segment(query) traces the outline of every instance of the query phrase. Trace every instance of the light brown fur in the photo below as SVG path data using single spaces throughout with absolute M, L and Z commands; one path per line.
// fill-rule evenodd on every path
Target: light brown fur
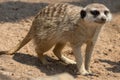
M 77 61 L 78 72 L 83 75 L 90 74 L 91 72 L 89 68 L 92 51 L 96 41 L 98 34 L 100 31 L 102 26 L 108 21 L 111 14 L 109 13 L 110 15 L 106 16 L 102 14 L 104 10 L 109 10 L 104 5 L 95 3 L 93 4 L 91 4 L 84 8 L 73 5 L 72 5 L 65 3 L 60 3 L 56 4 L 52 4 L 42 9 L 36 16 L 33 22 L 30 30 L 26 37 L 24 38 L 22 42 L 21 42 L 16 46 L 12 49 L 6 52 L 8 54 L 12 54 L 16 52 L 32 39 L 33 39 L 36 46 L 35 51 L 36 49 L 36 53 L 37 53 L 40 60 L 43 64 L 47 64 L 48 63 L 43 54 L 43 53 L 47 51 L 54 45 L 56 45 L 53 51 L 56 56 L 62 61 L 69 64 L 75 64 Z M 64 47 L 66 43 L 67 42 L 69 42 L 70 43 L 73 50 L 74 55 L 76 59 L 76 62 L 67 58 L 61 54 L 61 51 Z M 91 9 L 92 9 L 95 8 L 101 13 L 100 15 L 102 16 L 99 16 L 94 20 L 94 17 L 89 13 Z M 84 44 L 82 43 L 86 43 L 87 44 L 85 57 L 85 61 L 84 63 L 80 48 Z M 81 18 L 81 11 L 84 10 L 85 10 L 87 14 L 84 18 Z M 104 23 L 101 19 L 103 16 L 106 20 Z M 96 19 L 97 22 L 95 22 Z

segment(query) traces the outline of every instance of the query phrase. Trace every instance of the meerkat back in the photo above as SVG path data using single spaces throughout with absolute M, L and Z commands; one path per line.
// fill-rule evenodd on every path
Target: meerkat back
M 79 20 L 80 16 L 80 12 L 82 8 L 83 7 L 80 7 L 68 4 L 69 3 L 58 3 L 54 4 L 51 4 L 47 6 L 41 10 L 40 11 L 35 17 L 32 23 L 32 25 L 28 33 L 24 39 L 18 44 L 10 50 L 9 51 L 5 51 L 6 54 L 14 54 L 16 52 L 26 44 L 32 39 L 34 40 L 35 45 L 42 46 L 44 49 L 46 44 L 48 46 L 45 51 L 49 49 L 55 44 L 59 42 L 61 42 L 65 43 L 69 40 L 71 35 L 69 33 L 70 31 L 74 31 L 74 29 L 77 29 L 73 26 L 76 25 L 78 20 Z

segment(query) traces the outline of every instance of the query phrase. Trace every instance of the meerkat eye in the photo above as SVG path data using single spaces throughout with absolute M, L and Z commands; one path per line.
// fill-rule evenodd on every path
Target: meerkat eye
M 97 16 L 101 13 L 99 11 L 95 10 L 89 12 L 91 13 L 91 14 L 95 16 Z
M 104 11 L 104 13 L 106 16 L 109 12 L 110 11 Z

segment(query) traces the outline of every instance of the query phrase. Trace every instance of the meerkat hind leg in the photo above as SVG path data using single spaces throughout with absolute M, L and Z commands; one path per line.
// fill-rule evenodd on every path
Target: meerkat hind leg
M 36 52 L 40 61 L 43 63 L 41 64 L 48 64 L 50 62 L 48 62 L 43 54 L 45 53 L 41 51 L 42 50 L 36 49 Z
M 49 63 L 46 58 L 45 59 L 44 53 L 49 50 L 52 46 L 52 45 L 47 44 L 47 43 L 43 45 L 42 43 L 38 43 L 40 44 L 36 44 L 36 49 L 35 50 L 39 58 L 43 65 L 44 64 L 49 64 Z
M 57 43 L 54 49 L 53 50 L 54 54 L 63 62 L 67 64 L 76 64 L 76 62 L 72 60 L 71 60 L 63 55 L 62 56 L 61 52 L 65 45 L 65 43 Z

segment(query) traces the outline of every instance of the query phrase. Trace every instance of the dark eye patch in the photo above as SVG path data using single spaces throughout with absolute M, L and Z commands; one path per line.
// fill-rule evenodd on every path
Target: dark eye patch
M 100 12 L 96 10 L 91 11 L 89 12 L 96 17 L 97 16 L 101 13 Z
M 106 16 L 109 12 L 110 11 L 104 11 L 104 13 Z

